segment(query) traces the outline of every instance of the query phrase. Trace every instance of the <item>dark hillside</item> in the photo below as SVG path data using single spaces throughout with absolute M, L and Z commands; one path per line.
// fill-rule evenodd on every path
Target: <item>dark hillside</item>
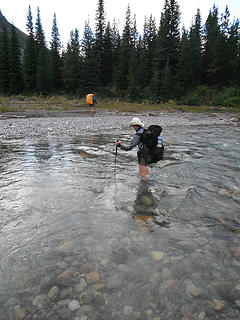
M 6 28 L 8 33 L 12 32 L 11 31 L 12 24 L 8 22 L 6 18 L 5 18 L 0 9 L 0 33 L 5 25 Z M 23 32 L 17 28 L 15 26 L 16 30 L 16 33 L 18 37 L 19 41 L 19 44 L 22 49 L 24 49 L 25 41 L 27 37 L 27 35 Z

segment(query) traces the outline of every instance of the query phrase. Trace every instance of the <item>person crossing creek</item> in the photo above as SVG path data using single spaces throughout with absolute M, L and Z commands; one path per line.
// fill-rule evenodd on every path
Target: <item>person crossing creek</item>
M 143 181 L 146 181 L 149 176 L 150 176 L 150 172 L 147 166 L 152 163 L 155 163 L 163 159 L 164 148 L 161 135 L 162 129 L 159 125 L 153 125 L 147 128 L 149 129 L 144 129 L 144 122 L 135 116 L 131 121 L 130 126 L 136 131 L 129 145 L 121 144 L 117 139 L 115 142 L 115 146 L 120 149 L 126 151 L 131 151 L 134 147 L 138 146 L 139 149 L 137 153 L 139 168 L 139 172 L 141 177 Z
M 91 93 L 87 95 L 86 98 L 86 102 L 90 107 L 91 116 L 94 116 L 94 112 L 97 112 L 94 109 L 95 104 L 97 104 L 97 101 L 94 93 Z

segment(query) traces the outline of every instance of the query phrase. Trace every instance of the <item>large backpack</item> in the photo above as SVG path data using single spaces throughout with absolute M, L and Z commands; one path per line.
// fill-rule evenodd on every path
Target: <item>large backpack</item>
M 92 105 L 93 103 L 93 94 L 88 94 L 86 97 L 86 102 L 88 105 Z
M 161 126 L 157 125 L 151 125 L 141 133 L 140 140 L 142 144 L 142 151 L 146 156 L 150 156 L 151 158 L 151 163 L 158 162 L 158 161 L 163 159 L 163 158 L 164 147 L 163 144 L 161 148 L 157 147 L 158 140 L 158 136 L 161 134 L 162 130 Z
M 161 134 L 162 130 L 161 126 L 157 125 L 152 125 L 145 129 L 141 135 L 141 142 L 145 145 L 151 150 L 155 149 L 157 145 L 158 137 Z

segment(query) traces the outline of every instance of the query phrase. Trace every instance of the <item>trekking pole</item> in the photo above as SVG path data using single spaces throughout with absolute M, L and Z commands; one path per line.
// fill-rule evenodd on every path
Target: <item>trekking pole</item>
M 117 156 L 117 152 L 118 146 L 116 144 L 115 155 L 115 166 L 116 164 Z M 118 141 L 118 140 L 117 139 L 117 141 Z

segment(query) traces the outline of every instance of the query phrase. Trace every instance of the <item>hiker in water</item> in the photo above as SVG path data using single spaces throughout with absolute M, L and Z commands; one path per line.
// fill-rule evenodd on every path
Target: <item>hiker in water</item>
M 150 175 L 150 172 L 147 166 L 151 161 L 150 157 L 144 152 L 143 145 L 141 142 L 141 136 L 144 131 L 144 122 L 142 121 L 138 118 L 133 118 L 130 124 L 130 125 L 136 132 L 131 141 L 129 145 L 125 145 L 121 144 L 118 140 L 114 142 L 116 146 L 125 151 L 129 151 L 133 149 L 134 147 L 138 145 L 139 149 L 137 153 L 138 158 L 139 170 L 140 175 L 143 181 L 146 181 L 148 176 Z
M 95 115 L 94 114 L 94 108 L 95 104 L 97 104 L 96 98 L 94 93 L 91 93 L 87 95 L 86 98 L 86 102 L 91 108 L 91 116 Z
M 146 181 L 150 173 L 149 169 L 147 167 L 149 164 L 158 162 L 158 161 L 163 159 L 164 146 L 163 146 L 161 134 L 162 130 L 161 126 L 155 125 L 151 125 L 148 129 L 144 129 L 144 122 L 139 119 L 139 118 L 134 117 L 131 122 L 130 125 L 136 132 L 131 141 L 129 145 L 125 145 L 121 144 L 118 140 L 114 142 L 116 146 L 125 151 L 131 151 L 134 147 L 138 145 L 139 149 L 137 153 L 139 168 L 139 172 L 141 177 L 143 181 Z

